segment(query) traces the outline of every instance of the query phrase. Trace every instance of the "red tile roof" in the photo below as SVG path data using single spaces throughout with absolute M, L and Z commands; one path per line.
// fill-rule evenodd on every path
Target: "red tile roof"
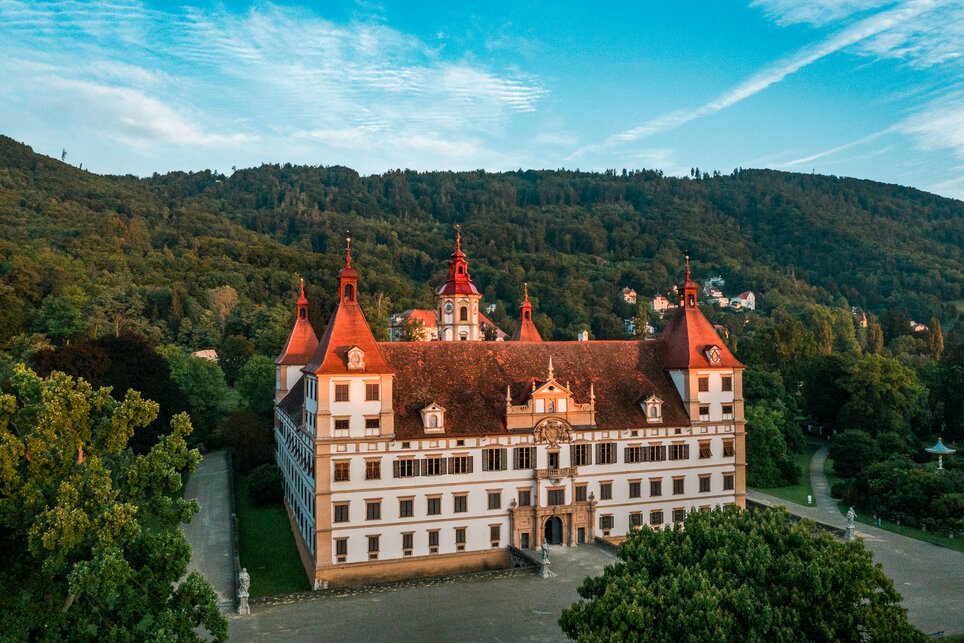
M 449 271 L 446 282 L 441 286 L 437 292 L 439 295 L 462 294 L 467 294 L 480 295 L 475 285 L 471 282 L 471 278 L 469 274 L 469 267 L 464 254 L 461 250 L 460 243 L 460 234 L 456 235 L 456 249 L 450 258 Z
M 374 338 L 357 301 L 343 300 L 336 309 L 315 352 L 303 371 L 318 374 L 334 374 L 389 373 L 393 372 L 381 355 L 378 344 Z M 348 371 L 346 351 L 353 346 L 357 346 L 364 351 L 364 369 Z
M 660 336 L 666 347 L 664 367 L 668 369 L 701 368 L 744 368 L 742 364 L 733 356 L 698 307 L 694 306 L 681 306 L 670 320 Z M 713 344 L 721 348 L 721 358 L 719 364 L 711 364 L 704 351 Z
M 597 426 L 602 429 L 638 428 L 648 425 L 638 402 L 654 393 L 664 401 L 663 420 L 667 425 L 688 426 L 689 420 L 675 387 L 663 368 L 663 343 L 659 341 L 595 341 L 591 342 L 395 342 L 378 344 L 385 359 L 395 372 L 393 395 L 396 433 L 401 440 L 424 436 L 420 410 L 433 401 L 447 409 L 445 422 L 447 435 L 488 435 L 507 432 L 505 424 L 506 385 L 510 386 L 513 398 L 526 395 L 534 380 L 544 379 L 551 356 L 557 381 L 569 384 L 577 403 L 589 403 L 591 382 L 595 389 Z
M 296 319 L 295 324 L 280 355 L 276 359 L 276 365 L 306 365 L 317 349 L 319 341 L 313 328 L 307 318 L 307 306 L 308 302 L 304 294 L 304 286 L 302 281 L 300 293 L 296 308 Z
M 437 328 L 437 316 L 434 310 L 422 309 L 409 309 L 400 314 L 402 319 L 406 321 L 415 320 L 421 320 L 424 329 Z

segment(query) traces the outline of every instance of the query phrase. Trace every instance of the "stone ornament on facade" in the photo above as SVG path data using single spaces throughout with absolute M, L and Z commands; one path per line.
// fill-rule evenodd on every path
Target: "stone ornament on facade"
M 568 443 L 572 441 L 572 429 L 570 425 L 563 420 L 556 418 L 548 418 L 543 420 L 535 427 L 534 434 L 537 443 L 546 443 L 552 448 L 558 447 L 560 443 Z

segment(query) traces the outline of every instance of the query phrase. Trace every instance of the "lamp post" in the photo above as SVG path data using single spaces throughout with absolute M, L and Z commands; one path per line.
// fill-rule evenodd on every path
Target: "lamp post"
M 944 446 L 940 437 L 936 444 L 930 447 L 926 447 L 924 450 L 929 453 L 938 455 L 938 466 L 937 468 L 938 472 L 943 471 L 943 456 L 953 454 L 957 450 Z

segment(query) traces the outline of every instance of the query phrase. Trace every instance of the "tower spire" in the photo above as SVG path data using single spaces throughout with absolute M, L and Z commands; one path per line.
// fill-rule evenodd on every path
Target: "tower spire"
M 519 326 L 513 335 L 512 341 L 543 341 L 532 320 L 532 305 L 528 297 L 528 292 L 527 283 L 524 283 L 523 294 L 523 300 L 521 306 L 521 318 Z
M 691 278 L 690 264 L 689 259 L 689 255 L 685 255 L 685 281 L 689 281 Z
M 351 242 L 350 231 L 346 231 L 346 239 L 345 262 L 345 268 L 351 268 L 351 250 L 350 246 Z

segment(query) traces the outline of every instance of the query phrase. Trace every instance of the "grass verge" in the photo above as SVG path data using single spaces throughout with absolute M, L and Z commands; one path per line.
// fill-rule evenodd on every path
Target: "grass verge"
M 814 506 L 813 502 L 808 505 L 808 496 L 812 497 L 813 493 L 810 481 L 809 470 L 810 463 L 816 450 L 823 444 L 819 441 L 808 439 L 801 453 L 794 454 L 794 458 L 801 475 L 797 484 L 788 486 L 765 488 L 759 488 L 763 492 L 774 496 L 783 500 L 805 506 Z
M 235 479 L 236 504 L 238 517 L 240 565 L 246 568 L 251 577 L 251 597 L 265 596 L 302 591 L 310 589 L 306 573 L 300 559 L 288 518 L 283 506 L 260 507 L 252 504 L 247 493 L 247 477 L 238 475 Z
M 927 531 L 905 525 L 900 525 L 888 520 L 881 520 L 879 524 L 874 521 L 873 516 L 860 512 L 855 509 L 857 522 L 868 525 L 876 526 L 883 530 L 948 548 L 964 553 L 964 534 L 959 534 L 953 538 L 939 532 Z M 848 509 L 843 502 L 839 502 L 838 507 L 844 514 Z

